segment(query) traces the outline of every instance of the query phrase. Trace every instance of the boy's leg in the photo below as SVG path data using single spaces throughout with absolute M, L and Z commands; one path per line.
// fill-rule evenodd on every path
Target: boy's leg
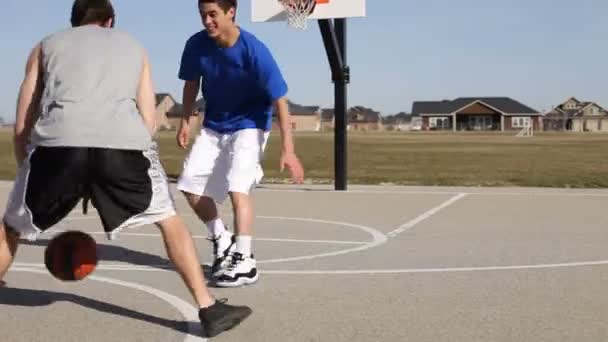
M 214 200 L 210 197 L 206 196 L 202 196 L 184 191 L 184 195 L 190 206 L 201 221 L 206 224 L 209 231 L 210 236 L 219 236 L 225 231 L 225 227 L 219 216 L 217 207 Z
M 161 221 L 157 224 L 161 230 L 166 250 L 170 259 L 175 265 L 178 272 L 184 281 L 200 308 L 208 307 L 214 304 L 215 301 L 209 292 L 205 284 L 204 278 L 198 261 L 198 257 L 194 245 L 193 240 L 181 217 L 176 215 Z
M 91 185 L 91 200 L 97 209 L 109 238 L 114 238 L 121 230 L 153 223 L 160 227 L 168 255 L 200 308 L 199 316 L 208 336 L 213 336 L 238 324 L 253 312 L 248 307 L 227 305 L 213 298 L 207 288 L 191 235 L 180 217 L 176 214 L 174 202 L 170 192 L 167 177 L 158 157 L 158 153 L 154 147 L 147 151 L 134 151 L 103 149 L 96 151 L 92 168 L 98 171 Z
M 31 152 L 19 170 L 12 189 L 2 223 L 0 227 L 0 281 L 4 277 L 13 260 L 21 237 L 33 240 L 40 234 L 60 221 L 76 206 L 82 195 L 83 181 L 86 177 L 86 169 L 87 150 L 82 148 L 58 147 L 36 147 Z
M 217 285 L 224 287 L 235 287 L 255 283 L 259 276 L 252 250 L 253 225 L 255 216 L 253 202 L 249 192 L 260 182 L 263 174 L 261 166 L 261 160 L 268 137 L 268 133 L 257 129 L 246 129 L 236 132 L 233 136 L 231 147 L 231 156 L 228 177 L 229 192 L 233 207 L 235 221 L 236 245 L 229 268 L 217 280 Z
M 200 267 L 194 243 L 190 233 L 183 221 L 178 215 L 174 215 L 157 223 L 161 230 L 167 253 L 199 307 L 199 317 L 208 337 L 214 336 L 237 325 L 251 314 L 252 310 L 249 307 L 228 305 L 214 299 L 208 290 L 204 280 L 204 276 Z
M 4 284 L 2 280 L 8 270 L 14 259 L 17 250 L 20 234 L 10 228 L 5 226 L 4 224 L 0 224 L 0 287 Z
M 234 251 L 235 245 L 235 235 L 228 231 L 218 214 L 217 206 L 212 198 L 184 192 L 186 198 L 191 207 L 204 224 L 206 225 L 209 232 L 209 239 L 213 245 L 213 261 L 211 269 L 211 273 L 212 277 L 218 277 L 229 264 L 230 254 Z
M 254 212 L 253 201 L 249 194 L 237 192 L 230 192 L 230 196 L 233 209 L 236 238 L 236 252 L 243 254 L 245 256 L 251 256 L 251 241 L 253 234 Z
M 176 188 L 182 192 L 191 207 L 199 218 L 206 226 L 209 233 L 209 239 L 213 244 L 213 259 L 212 272 L 213 276 L 219 276 L 228 263 L 229 254 L 234 250 L 234 235 L 227 230 L 218 212 L 216 204 L 224 201 L 228 192 L 226 177 L 229 151 L 224 146 L 225 136 L 204 128 L 195 141 L 184 163 L 184 167 Z

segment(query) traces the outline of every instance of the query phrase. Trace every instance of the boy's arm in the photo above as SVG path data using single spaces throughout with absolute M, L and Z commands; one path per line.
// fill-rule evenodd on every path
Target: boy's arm
M 156 107 L 155 109 L 156 104 L 154 88 L 151 73 L 151 69 L 147 55 L 145 55 L 144 58 L 143 67 L 137 94 L 137 106 L 147 128 L 152 136 L 156 135 L 157 128 Z
M 303 168 L 298 158 L 295 153 L 295 150 L 291 128 L 291 119 L 286 95 L 288 87 L 276 62 L 269 49 L 264 45 L 259 45 L 254 55 L 254 65 L 256 69 L 259 85 L 273 102 L 274 108 L 276 110 L 280 128 L 281 138 L 281 147 L 280 168 L 282 172 L 285 167 L 290 171 L 294 183 L 302 183 L 304 176 Z
M 41 66 L 41 48 L 39 43 L 31 52 L 26 63 L 25 75 L 21 85 L 17 101 L 16 116 L 16 120 L 14 128 L 14 151 L 17 164 L 19 167 L 27 156 L 26 148 L 29 141 L 31 131 L 39 115 L 40 107 L 40 99 L 43 88 L 43 82 Z
M 281 154 L 295 154 L 295 149 L 293 141 L 293 137 L 291 129 L 291 118 L 288 107 L 288 102 L 285 97 L 281 97 L 275 101 L 275 105 L 274 106 L 277 113 L 277 117 L 279 122 L 279 126 L 281 137 Z
M 197 80 L 189 80 L 184 82 L 183 93 L 182 97 L 183 109 L 182 117 L 179 128 L 177 138 L 179 146 L 185 149 L 188 146 L 190 129 L 190 121 L 193 116 L 192 114 L 194 113 L 196 100 L 197 95 L 200 88 L 200 78 Z
M 304 176 L 304 170 L 298 158 L 295 153 L 295 149 L 291 127 L 291 117 L 289 113 L 288 102 L 286 97 L 280 97 L 275 102 L 275 109 L 277 113 L 281 138 L 281 148 L 280 167 L 281 173 L 286 166 L 291 173 L 293 182 L 299 184 L 303 182 Z
M 201 52 L 200 47 L 202 43 L 196 34 L 188 39 L 183 50 L 178 75 L 179 79 L 184 81 L 182 98 L 183 108 L 182 118 L 180 124 L 176 137 L 177 143 L 181 148 L 186 149 L 189 143 L 190 135 L 190 122 L 194 112 L 196 110 L 195 105 L 197 96 L 200 90 L 202 73 L 200 63 Z

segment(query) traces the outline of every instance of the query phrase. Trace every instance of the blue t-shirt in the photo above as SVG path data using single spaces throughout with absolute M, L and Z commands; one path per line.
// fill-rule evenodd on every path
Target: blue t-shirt
M 187 41 L 182 57 L 179 73 L 179 78 L 186 81 L 201 80 L 201 91 L 206 104 L 203 126 L 220 133 L 229 133 L 248 128 L 257 128 L 266 131 L 271 130 L 273 102 L 287 93 L 288 88 L 280 70 L 269 49 L 252 34 L 240 28 L 240 34 L 237 41 L 233 46 L 226 48 L 220 47 L 204 30 L 195 34 Z

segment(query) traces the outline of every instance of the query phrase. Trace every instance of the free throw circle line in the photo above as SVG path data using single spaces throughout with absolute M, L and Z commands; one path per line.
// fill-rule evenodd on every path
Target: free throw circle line
M 183 342 L 203 342 L 208 340 L 199 336 L 202 336 L 202 328 L 199 322 L 198 313 L 194 306 L 177 297 L 152 287 L 130 282 L 123 281 L 111 278 L 91 275 L 86 278 L 91 280 L 129 288 L 146 293 L 158 298 L 167 303 L 178 311 L 188 322 L 188 333 Z M 27 268 L 17 266 L 9 268 L 9 271 L 27 272 L 32 273 L 45 274 L 49 272 L 43 270 Z

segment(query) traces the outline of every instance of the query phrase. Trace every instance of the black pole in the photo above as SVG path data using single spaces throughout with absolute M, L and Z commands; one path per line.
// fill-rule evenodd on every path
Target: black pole
M 349 75 L 347 63 L 346 42 L 346 19 L 341 18 L 334 19 L 336 36 L 337 41 L 342 63 L 340 73 L 334 77 L 335 95 L 335 112 L 334 145 L 335 167 L 335 190 L 343 191 L 347 189 L 348 167 L 347 142 L 347 127 L 348 123 L 347 112 L 347 85 L 349 81 Z

